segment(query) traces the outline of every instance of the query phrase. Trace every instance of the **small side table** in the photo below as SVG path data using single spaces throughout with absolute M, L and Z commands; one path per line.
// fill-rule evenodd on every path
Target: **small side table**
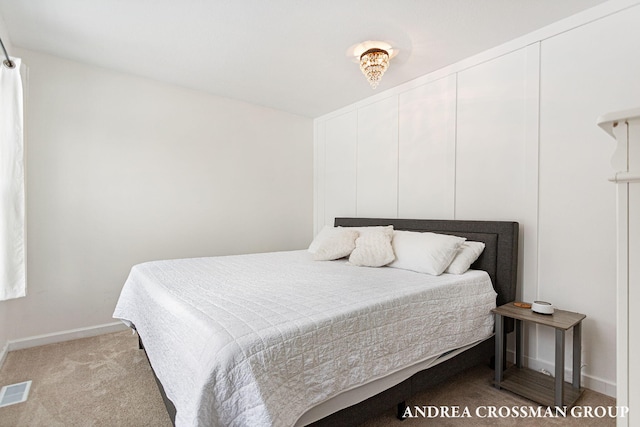
M 505 389 L 546 406 L 567 407 L 573 406 L 583 391 L 580 384 L 581 362 L 581 323 L 586 315 L 562 310 L 555 310 L 552 315 L 538 314 L 529 309 L 517 307 L 512 303 L 508 303 L 492 310 L 495 316 L 495 387 Z M 543 374 L 523 367 L 522 334 L 523 322 L 531 322 L 537 324 L 549 326 L 555 328 L 555 378 Z M 505 344 L 504 321 L 505 317 L 515 319 L 516 343 L 516 364 L 503 372 L 505 352 Z M 572 383 L 564 382 L 565 332 L 573 327 L 573 374 Z

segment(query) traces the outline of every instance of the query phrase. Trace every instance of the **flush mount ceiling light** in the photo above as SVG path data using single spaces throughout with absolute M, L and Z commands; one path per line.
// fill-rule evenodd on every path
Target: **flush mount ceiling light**
M 373 48 L 364 52 L 360 57 L 360 68 L 373 89 L 377 87 L 384 73 L 387 69 L 389 65 L 389 55 L 387 51 L 379 48 Z
M 378 86 L 383 75 L 388 68 L 390 59 L 397 54 L 397 50 L 394 50 L 389 43 L 378 41 L 367 41 L 358 45 L 353 48 L 353 53 L 359 62 L 361 70 L 374 90 Z

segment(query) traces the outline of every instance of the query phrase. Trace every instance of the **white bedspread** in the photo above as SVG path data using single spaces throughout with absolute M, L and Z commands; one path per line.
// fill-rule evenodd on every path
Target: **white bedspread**
M 307 410 L 338 394 L 433 356 L 491 336 L 494 322 L 489 310 L 495 306 L 495 293 L 486 272 L 470 271 L 460 276 L 446 274 L 437 277 L 391 268 L 368 268 L 348 266 L 344 261 L 321 262 L 312 260 L 306 250 L 249 255 L 150 262 L 134 266 L 125 284 L 113 316 L 133 323 L 143 339 L 150 362 L 177 410 L 176 426 L 291 426 Z

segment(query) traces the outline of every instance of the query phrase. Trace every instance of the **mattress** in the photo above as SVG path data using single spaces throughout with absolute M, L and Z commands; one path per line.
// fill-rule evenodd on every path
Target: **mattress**
M 149 262 L 133 267 L 116 306 L 114 317 L 134 325 L 143 339 L 149 360 L 177 411 L 176 426 L 292 426 L 304 413 L 335 396 L 444 353 L 490 337 L 494 328 L 490 310 L 495 307 L 496 295 L 486 272 L 471 270 L 462 275 L 433 276 L 392 268 L 351 267 L 344 261 L 314 262 L 307 250 L 259 254 Z

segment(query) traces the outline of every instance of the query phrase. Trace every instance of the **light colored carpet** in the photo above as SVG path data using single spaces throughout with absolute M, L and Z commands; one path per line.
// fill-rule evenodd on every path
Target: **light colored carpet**
M 66 426 L 146 426 L 160 427 L 171 425 L 145 355 L 141 350 L 137 350 L 137 337 L 127 331 L 10 352 L 0 372 L 0 386 L 28 380 L 33 381 L 27 402 L 0 408 L 0 426 L 20 427 L 25 426 L 51 427 Z
M 95 337 L 10 352 L 0 372 L 0 386 L 29 380 L 33 382 L 28 402 L 0 408 L 0 426 L 20 427 L 25 426 L 111 426 L 136 427 L 140 426 L 167 427 L 171 425 L 145 356 L 137 347 L 137 337 L 126 331 Z M 615 426 L 615 419 L 601 418 L 480 418 L 475 416 L 475 408 L 483 406 L 537 406 L 531 402 L 507 392 L 498 390 L 491 386 L 493 370 L 480 366 L 463 373 L 446 385 L 418 395 L 406 403 L 411 406 L 456 406 L 469 408 L 473 418 L 416 418 L 400 421 L 395 419 L 395 409 L 390 409 L 380 416 L 367 420 L 354 420 L 354 425 L 361 424 L 365 427 L 455 426 L 536 426 L 542 425 L 559 426 Z M 615 400 L 587 389 L 577 404 L 584 406 L 615 406 Z

